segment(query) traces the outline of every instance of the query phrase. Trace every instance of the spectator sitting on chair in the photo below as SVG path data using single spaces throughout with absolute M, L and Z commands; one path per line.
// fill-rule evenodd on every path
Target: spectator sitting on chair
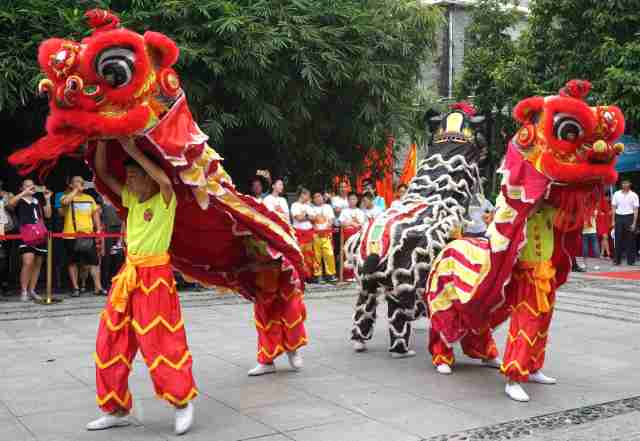
M 94 198 L 84 192 L 84 179 L 80 176 L 74 176 L 70 183 L 70 190 L 61 199 L 61 213 L 64 217 L 64 233 L 86 233 L 101 232 L 100 212 Z M 72 297 L 80 296 L 79 277 L 79 265 L 87 265 L 94 283 L 95 295 L 106 295 L 102 287 L 98 266 L 98 258 L 95 240 L 92 240 L 92 246 L 85 250 L 78 250 L 78 244 L 77 239 L 65 238 L 65 248 L 69 263 L 68 270 L 72 286 Z
M 21 192 L 10 199 L 8 207 L 14 210 L 19 226 L 38 224 L 52 217 L 51 199 L 52 193 L 44 188 L 42 193 L 43 197 L 42 199 L 33 181 L 29 179 L 22 181 Z M 43 260 L 47 253 L 47 245 L 45 241 L 37 245 L 28 245 L 21 241 L 19 243 L 19 249 L 22 259 L 22 266 L 20 274 L 21 296 L 23 302 L 30 300 L 41 300 L 40 296 L 36 293 L 36 289 Z
M 634 265 L 636 256 L 635 243 L 634 237 L 637 225 L 637 221 L 639 202 L 638 195 L 631 190 L 631 182 L 625 179 L 622 183 L 622 189 L 615 192 L 612 201 L 612 207 L 614 215 L 613 221 L 615 226 L 615 257 L 614 262 L 617 266 L 621 263 L 622 255 L 626 254 L 627 261 L 629 265 Z

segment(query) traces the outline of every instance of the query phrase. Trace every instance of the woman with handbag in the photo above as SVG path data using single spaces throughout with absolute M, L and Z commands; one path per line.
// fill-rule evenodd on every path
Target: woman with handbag
M 19 245 L 19 251 L 21 255 L 22 265 L 20 276 L 21 296 L 21 301 L 36 300 L 40 298 L 36 292 L 36 288 L 43 260 L 47 253 L 47 236 L 48 232 L 44 222 L 44 218 L 48 219 L 52 216 L 51 199 L 52 193 L 46 189 L 42 189 L 42 198 L 36 196 L 37 188 L 32 180 L 27 179 L 22 182 L 21 192 L 9 200 L 8 207 L 14 211 L 20 227 L 20 232 L 22 239 Z

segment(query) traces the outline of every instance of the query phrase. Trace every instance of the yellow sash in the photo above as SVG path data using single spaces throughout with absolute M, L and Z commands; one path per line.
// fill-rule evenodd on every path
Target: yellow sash
M 530 284 L 534 286 L 536 290 L 536 295 L 538 310 L 545 313 L 550 311 L 552 306 L 549 301 L 549 294 L 551 291 L 551 280 L 555 277 L 556 271 L 550 260 L 545 260 L 540 262 L 530 262 L 522 261 L 518 262 L 517 266 L 520 271 L 520 277 L 524 276 Z
M 124 313 L 128 302 L 129 294 L 138 287 L 137 268 L 144 268 L 168 265 L 171 259 L 168 253 L 163 254 L 152 256 L 142 256 L 128 255 L 125 263 L 120 273 L 112 279 L 113 283 L 111 293 L 111 304 L 117 312 Z

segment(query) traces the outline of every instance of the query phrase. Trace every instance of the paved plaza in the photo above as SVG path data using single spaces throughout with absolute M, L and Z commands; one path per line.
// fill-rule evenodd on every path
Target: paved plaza
M 304 349 L 305 369 L 298 373 L 287 370 L 286 359 L 280 361 L 278 374 L 250 379 L 245 373 L 255 364 L 256 338 L 250 305 L 233 296 L 216 296 L 211 293 L 182 293 L 189 340 L 194 360 L 194 374 L 201 392 L 196 404 L 196 424 L 185 440 L 229 441 L 252 440 L 258 441 L 315 440 L 331 441 L 488 440 L 519 439 L 530 441 L 640 440 L 640 291 L 640 282 L 577 276 L 560 292 L 547 355 L 546 372 L 560 380 L 556 386 L 528 385 L 532 401 L 523 405 L 507 399 L 503 392 L 503 380 L 498 373 L 458 354 L 458 363 L 452 376 L 439 376 L 426 359 L 426 323 L 420 322 L 414 336 L 415 359 L 393 360 L 387 354 L 386 305 L 381 305 L 376 333 L 367 353 L 353 354 L 348 341 L 355 290 L 351 287 L 310 289 L 307 298 L 310 345 Z M 48 307 L 14 302 L 0 302 L 0 441 L 75 441 L 84 440 L 151 441 L 172 439 L 173 410 L 155 398 L 146 368 L 138 356 L 130 382 L 135 401 L 131 427 L 101 432 L 85 432 L 84 425 L 98 414 L 95 404 L 92 352 L 102 298 L 79 298 Z M 504 344 L 505 326 L 496 333 L 500 348 Z

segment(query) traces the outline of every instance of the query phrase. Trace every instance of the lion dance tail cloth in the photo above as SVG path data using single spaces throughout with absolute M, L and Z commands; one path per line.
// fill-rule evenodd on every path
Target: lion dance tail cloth
M 624 131 L 624 116 L 616 106 L 589 107 L 584 100 L 590 86 L 588 82 L 573 79 L 557 96 L 526 98 L 515 107 L 514 117 L 524 125 L 509 144 L 500 172 L 503 176 L 494 219 L 487 232 L 488 239 L 459 239 L 447 245 L 433 263 L 429 276 L 424 298 L 428 306 L 432 327 L 429 346 L 435 364 L 453 364 L 451 344 L 460 341 L 466 354 L 475 358 L 494 358 L 497 354 L 490 330 L 510 318 L 510 327 L 501 371 L 512 380 L 522 382 L 543 366 L 549 327 L 552 317 L 556 289 L 564 284 L 571 269 L 571 259 L 577 252 L 577 237 L 581 232 L 584 219 L 589 219 L 603 194 L 603 187 L 616 182 L 615 159 L 622 146 L 613 143 Z
M 178 76 L 172 67 L 178 59 L 179 50 L 174 42 L 163 34 L 147 31 L 142 35 L 120 26 L 118 17 L 105 10 L 91 10 L 86 15 L 94 32 L 79 42 L 56 38 L 48 39 L 39 46 L 38 61 L 47 78 L 40 81 L 39 90 L 48 94 L 50 110 L 46 126 L 48 134 L 28 148 L 17 152 L 9 158 L 24 174 L 37 169 L 45 173 L 53 167 L 60 156 L 84 150 L 87 163 L 94 169 L 94 156 L 97 143 L 105 143 L 110 174 L 123 184 L 126 178 L 123 162 L 127 157 L 117 138 L 133 138 L 138 148 L 154 157 L 172 181 L 178 207 L 169 253 L 172 265 L 188 279 L 210 287 L 219 287 L 235 291 L 254 303 L 273 303 L 270 295 L 292 304 L 283 309 L 288 312 L 268 318 L 265 322 L 298 323 L 297 333 L 305 336 L 303 323 L 306 314 L 302 300 L 304 289 L 304 260 L 293 229 L 288 223 L 255 199 L 238 192 L 222 166 L 222 159 L 207 143 L 208 138 L 194 121 Z M 117 206 L 122 217 L 127 213 L 119 197 L 111 192 L 101 180 L 96 178 L 96 188 Z M 277 286 L 261 291 L 260 285 L 275 265 L 278 269 Z M 275 344 L 287 348 L 294 344 L 283 337 Z M 257 351 L 273 353 L 273 349 L 260 346 Z M 269 269 L 254 264 L 270 262 Z M 306 336 L 296 341 L 306 343 Z

